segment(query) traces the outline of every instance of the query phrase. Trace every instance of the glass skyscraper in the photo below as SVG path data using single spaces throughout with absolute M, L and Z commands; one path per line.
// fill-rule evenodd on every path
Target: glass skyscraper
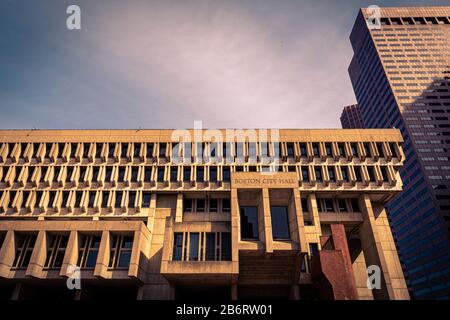
M 379 12 L 369 9 L 360 9 L 350 37 L 354 53 L 349 69 L 350 76 L 360 110 L 361 117 L 366 128 L 397 128 L 401 130 L 404 140 L 403 146 L 406 157 L 406 161 L 401 173 L 405 191 L 388 204 L 389 218 L 402 264 L 412 296 L 417 299 L 450 299 L 450 244 L 449 237 L 450 215 L 450 59 L 450 7 L 411 7 L 407 8 L 379 8 Z

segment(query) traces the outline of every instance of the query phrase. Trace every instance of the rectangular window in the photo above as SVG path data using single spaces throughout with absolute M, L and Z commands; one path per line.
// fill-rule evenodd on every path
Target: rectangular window
M 149 158 L 153 158 L 153 143 L 147 143 L 146 157 Z
M 323 181 L 322 172 L 321 167 L 314 167 L 316 179 L 316 181 L 320 181 L 319 182 Z
M 138 178 L 139 168 L 137 167 L 132 167 L 131 174 L 131 182 L 137 182 Z
M 216 245 L 216 233 L 206 233 L 206 248 L 205 257 L 206 261 L 213 261 L 217 258 L 215 257 Z
M 112 167 L 106 167 L 105 177 L 105 181 L 107 182 L 111 182 L 112 174 Z
M 89 191 L 89 197 L 88 206 L 89 208 L 93 208 L 94 206 L 95 199 L 96 195 L 96 192 L 94 191 Z
M 326 142 L 325 147 L 327 157 L 331 157 L 333 156 L 332 152 L 332 148 L 331 144 L 327 143 Z
M 190 182 L 191 180 L 191 167 L 184 167 L 183 176 L 183 181 L 186 182 Z
M 389 182 L 389 180 L 388 171 L 386 166 L 382 166 L 380 167 L 384 183 L 385 182 Z
M 17 234 L 16 236 L 17 246 L 16 244 L 15 258 L 13 264 L 13 268 L 25 268 L 28 266 L 34 247 L 36 239 L 36 235 L 26 234 Z
M 199 259 L 199 233 L 190 233 L 189 236 L 190 245 L 189 246 L 189 261 L 198 261 Z
M 370 181 L 374 181 L 376 180 L 375 177 L 374 167 L 372 166 L 367 166 L 368 176 L 369 174 L 369 179 Z
M 230 200 L 229 198 L 226 198 L 222 199 L 222 212 L 229 212 L 231 211 L 231 207 Z
M 221 241 L 221 260 L 224 261 L 231 261 L 231 233 L 226 232 L 222 232 L 221 235 L 222 236 Z
M 114 143 L 110 143 L 109 145 L 108 143 L 108 158 L 113 158 L 114 156 L 115 149 L 115 145 Z
M 335 182 L 336 181 L 335 170 L 333 167 L 329 167 L 328 170 L 329 179 L 331 182 Z
M 345 157 L 345 147 L 343 143 L 339 143 L 338 146 L 339 156 L 341 157 Z
M 347 205 L 345 199 L 338 199 L 337 201 L 338 203 L 339 211 L 342 212 L 348 212 Z
M 358 199 L 354 198 L 352 198 L 351 201 L 352 208 L 353 212 L 360 212 L 360 208 L 359 206 Z
M 306 198 L 302 198 L 301 201 L 302 211 L 305 212 L 309 212 L 309 208 L 307 199 Z
M 302 178 L 304 182 L 309 182 L 310 180 L 309 176 L 309 172 L 308 167 L 302 167 Z
M 196 181 L 199 182 L 203 182 L 204 180 L 204 167 L 202 166 L 198 166 L 197 168 L 196 177 Z
M 141 144 L 137 143 L 139 144 L 134 144 L 134 154 L 133 152 L 134 157 L 140 157 L 141 148 Z
M 107 208 L 108 204 L 109 194 L 109 192 L 105 191 L 103 191 L 102 194 L 102 208 Z
M 333 203 L 333 200 L 331 199 L 324 199 L 324 201 L 326 212 L 333 212 L 335 211 Z
M 174 236 L 173 251 L 172 260 L 177 261 L 181 261 L 182 259 L 183 239 L 183 233 L 175 233 Z
M 294 144 L 292 143 L 287 143 L 287 153 L 288 157 L 294 157 Z
M 184 198 L 184 199 L 183 203 L 184 207 L 183 211 L 186 212 L 192 212 L 192 208 L 193 200 L 188 198 Z
M 49 234 L 49 241 L 47 251 L 46 259 L 44 267 L 47 268 L 60 268 L 62 265 L 67 245 L 68 241 L 68 236 L 64 235 L 59 235 Z
M 344 182 L 349 182 L 348 169 L 347 167 L 342 167 L 341 169 L 342 177 Z
M 136 195 L 136 191 L 130 191 L 129 193 L 128 206 L 129 208 L 133 208 L 135 207 Z
M 119 167 L 118 182 L 124 182 L 125 172 L 125 167 Z
M 210 169 L 210 182 L 215 182 L 213 183 L 217 182 L 217 167 L 213 166 L 211 166 Z
M 95 157 L 97 158 L 101 158 L 102 151 L 103 145 L 104 144 L 98 143 L 96 145 L 96 150 Z
M 174 166 L 171 166 L 170 169 L 170 181 L 172 182 L 176 182 L 178 179 L 178 167 Z
M 318 157 L 320 156 L 319 145 L 316 143 L 314 143 L 312 144 L 313 148 L 313 153 L 314 157 Z
M 145 167 L 144 172 L 144 182 L 151 182 L 152 168 L 150 167 Z
M 357 182 L 361 182 L 362 181 L 361 168 L 360 166 L 355 166 L 354 168 L 356 180 Z
M 120 208 L 121 206 L 122 199 L 123 195 L 123 192 L 119 191 L 117 191 L 116 194 L 115 204 L 115 208 Z
M 196 199 L 196 212 L 204 212 L 205 210 L 205 199 Z
M 307 147 L 305 143 L 301 143 L 300 145 L 300 149 L 301 155 L 302 157 L 306 157 L 307 155 Z
M 81 237 L 80 248 L 78 257 L 78 261 L 77 265 L 83 268 L 95 268 L 96 263 L 101 239 L 99 236 L 89 235 L 84 235 Z
M 223 175 L 222 180 L 225 182 L 230 182 L 230 168 L 228 167 L 223 167 Z
M 240 209 L 241 234 L 241 239 L 256 240 L 259 238 L 258 221 L 258 208 L 255 206 L 242 206 Z
M 214 198 L 210 198 L 209 201 L 209 211 L 212 212 L 217 212 L 218 210 L 218 199 Z
M 272 234 L 274 240 L 286 240 L 290 239 L 289 225 L 288 210 L 288 206 L 271 206 Z
M 160 182 L 164 182 L 164 176 L 165 174 L 164 169 L 165 171 L 164 167 L 158 167 L 157 176 L 157 181 Z
M 149 192 L 144 192 L 142 198 L 143 198 L 142 203 L 142 207 L 145 208 L 149 208 L 150 206 L 151 197 L 151 193 Z
M 127 158 L 128 144 L 126 143 L 122 143 L 121 146 L 121 157 L 123 158 Z
M 92 182 L 98 182 L 99 171 L 99 167 L 93 167 Z
M 159 157 L 165 157 L 166 155 L 166 143 L 160 143 L 159 148 Z
M 111 235 L 111 245 L 109 267 L 114 268 L 124 269 L 129 267 L 131 256 L 133 244 L 133 237 L 129 236 L 119 235 Z

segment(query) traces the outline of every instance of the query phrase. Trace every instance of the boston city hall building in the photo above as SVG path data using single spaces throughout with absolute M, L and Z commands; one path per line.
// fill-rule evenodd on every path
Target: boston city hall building
M 201 130 L 0 130 L 0 298 L 5 299 L 185 299 L 200 301 L 207 299 L 233 300 L 240 299 L 410 299 L 384 205 L 403 189 L 399 171 L 404 159 L 401 133 L 394 129 L 332 130 Z

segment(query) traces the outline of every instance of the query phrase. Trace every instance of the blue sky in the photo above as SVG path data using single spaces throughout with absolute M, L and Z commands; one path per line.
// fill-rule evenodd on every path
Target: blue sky
M 355 99 L 347 72 L 352 53 L 348 38 L 359 8 L 374 4 L 381 6 L 448 5 L 450 1 L 402 1 L 312 0 L 308 1 L 268 0 L 164 0 L 156 1 L 74 0 L 68 1 L 0 0 L 0 129 L 27 128 L 49 129 L 90 128 L 191 128 L 194 120 L 202 120 L 205 128 L 259 128 L 263 127 L 296 128 L 340 128 L 339 118 L 343 105 L 355 103 Z M 66 28 L 66 7 L 74 3 L 81 7 L 81 30 L 71 31 Z

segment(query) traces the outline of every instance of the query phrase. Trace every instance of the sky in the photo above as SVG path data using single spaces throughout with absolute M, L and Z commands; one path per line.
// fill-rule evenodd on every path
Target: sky
M 347 70 L 353 54 L 349 36 L 359 8 L 374 4 L 382 6 L 449 5 L 449 1 L 410 1 L 312 0 L 123 0 L 0 0 L 0 129 L 62 129 L 193 128 L 195 120 L 201 120 L 204 128 L 340 128 L 339 118 L 343 107 L 356 102 Z M 66 26 L 66 7 L 76 3 L 81 9 L 81 30 L 69 30 Z

